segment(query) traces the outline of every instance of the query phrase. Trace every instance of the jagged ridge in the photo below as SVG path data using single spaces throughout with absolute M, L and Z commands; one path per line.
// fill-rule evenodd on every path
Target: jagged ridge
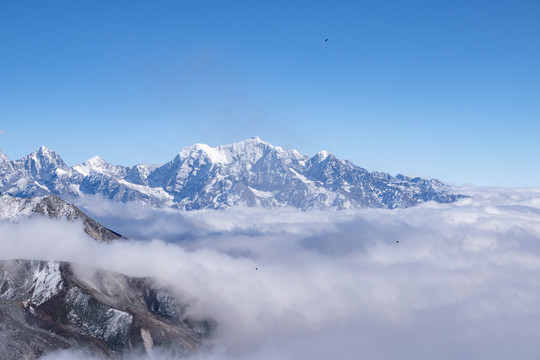
M 119 239 L 125 239 L 123 236 L 103 226 L 88 216 L 77 207 L 64 201 L 57 196 L 53 195 L 25 198 L 19 198 L 8 195 L 0 195 L 0 220 L 15 221 L 24 218 L 35 216 L 46 216 L 51 218 L 64 219 L 71 221 L 82 221 L 85 232 L 96 240 L 102 242 L 109 242 Z
M 450 194 L 446 191 L 446 186 L 437 180 L 407 177 L 402 175 L 394 177 L 382 172 L 370 172 L 345 160 L 340 160 L 328 152 L 323 151 L 310 158 L 302 155 L 296 151 L 274 146 L 255 137 L 247 140 L 214 148 L 204 144 L 197 144 L 185 148 L 171 161 L 163 165 L 138 165 L 131 167 L 111 165 L 101 158 L 95 157 L 69 168 L 54 151 L 42 147 L 23 159 L 12 161 L 0 152 L 0 192 L 20 197 L 38 196 L 52 193 L 70 201 L 75 201 L 85 194 L 96 194 L 115 201 L 124 202 L 135 202 L 155 207 L 170 206 L 187 210 L 212 208 L 219 209 L 235 206 L 279 207 L 290 206 L 305 210 L 319 209 L 382 208 L 401 208 L 413 206 L 426 201 L 446 203 L 455 201 L 462 196 Z

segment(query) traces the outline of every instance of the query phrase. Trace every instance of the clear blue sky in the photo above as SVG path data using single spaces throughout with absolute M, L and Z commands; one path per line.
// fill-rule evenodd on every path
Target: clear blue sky
M 500 186 L 540 186 L 540 0 L 434 1 L 116 1 L 0 1 L 0 148 L 12 159 L 20 158 L 42 145 L 56 150 L 70 166 L 97 154 L 115 164 L 162 163 L 170 160 L 183 147 L 200 141 L 214 146 L 257 136 L 276 145 L 297 149 L 308 156 L 324 149 L 370 170 L 432 176 L 451 183 Z

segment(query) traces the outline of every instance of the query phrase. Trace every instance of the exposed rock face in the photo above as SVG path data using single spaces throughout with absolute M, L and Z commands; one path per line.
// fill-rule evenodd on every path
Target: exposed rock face
M 279 207 L 289 206 L 301 209 L 402 208 L 413 206 L 426 201 L 446 203 L 455 201 L 462 196 L 447 193 L 446 186 L 439 181 L 401 176 L 393 177 L 385 173 L 368 171 L 345 160 L 340 160 L 328 152 L 322 151 L 310 158 L 302 155 L 296 151 L 274 146 L 257 138 L 215 148 L 203 144 L 197 144 L 185 148 L 171 161 L 163 165 L 137 165 L 133 167 L 115 166 L 96 156 L 81 164 L 69 168 L 55 152 L 43 147 L 23 159 L 11 161 L 0 152 L 0 192 L 20 197 L 36 196 L 53 193 L 69 201 L 75 201 L 85 194 L 97 194 L 112 200 L 122 202 L 135 202 L 154 207 L 170 206 L 187 210 L 211 208 L 220 209 L 236 206 Z
M 123 236 L 111 230 L 106 228 L 85 214 L 75 206 L 64 201 L 55 195 L 27 198 L 19 198 L 8 195 L 2 195 L 0 198 L 0 220 L 16 221 L 22 218 L 41 215 L 53 218 L 65 219 L 71 221 L 82 221 L 85 232 L 98 241 L 107 242 L 123 238 Z
M 216 323 L 208 319 L 192 319 L 185 316 L 185 307 L 149 278 L 133 278 L 103 270 L 87 269 L 80 273 L 71 263 L 48 261 L 13 260 L 0 262 L 0 358 L 5 360 L 36 359 L 42 355 L 57 350 L 68 349 L 82 351 L 101 358 L 122 358 L 129 355 L 141 353 L 151 354 L 154 347 L 165 346 L 179 356 L 186 355 L 204 346 L 204 339 L 209 338 Z

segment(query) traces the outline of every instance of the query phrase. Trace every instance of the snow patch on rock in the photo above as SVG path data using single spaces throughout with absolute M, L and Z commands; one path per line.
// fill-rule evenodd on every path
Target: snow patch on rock
M 60 266 L 58 262 L 49 261 L 42 267 L 38 269 L 34 274 L 34 290 L 30 300 L 34 305 L 38 306 L 44 303 L 58 293 L 63 287 L 62 277 L 60 271 Z

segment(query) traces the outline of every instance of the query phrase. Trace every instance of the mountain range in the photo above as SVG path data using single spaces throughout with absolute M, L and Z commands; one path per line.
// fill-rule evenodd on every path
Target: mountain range
M 76 202 L 86 195 L 98 195 L 108 199 L 124 203 L 133 202 L 153 207 L 172 207 L 184 210 L 211 209 L 223 209 L 235 206 L 260 207 L 292 207 L 304 210 L 371 208 L 384 208 L 389 209 L 410 207 L 426 201 L 445 203 L 453 202 L 463 196 L 449 193 L 446 185 L 434 179 L 413 178 L 401 175 L 393 176 L 383 172 L 370 172 L 346 160 L 341 160 L 324 150 L 309 158 L 296 151 L 274 146 L 256 137 L 243 141 L 214 148 L 204 144 L 197 144 L 184 148 L 170 161 L 162 165 L 143 165 L 127 166 L 113 165 L 96 156 L 80 164 L 69 167 L 57 153 L 43 146 L 22 159 L 13 161 L 0 151 L 0 193 L 22 198 L 54 194 L 67 201 Z

